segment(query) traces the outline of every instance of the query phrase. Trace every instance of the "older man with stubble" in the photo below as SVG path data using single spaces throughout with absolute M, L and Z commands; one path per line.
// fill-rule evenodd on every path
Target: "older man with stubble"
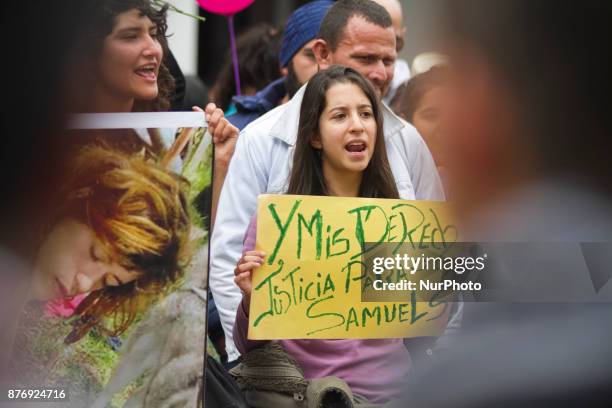
M 230 361 L 237 359 L 239 355 L 232 341 L 232 331 L 237 308 L 241 300 L 241 294 L 234 282 L 234 269 L 241 254 L 244 235 L 250 219 L 255 214 L 258 195 L 266 193 L 285 193 L 291 166 L 299 119 L 299 113 L 305 87 L 303 86 L 289 102 L 274 109 L 250 124 L 241 132 L 220 197 L 219 208 L 211 242 L 210 284 L 226 335 L 226 347 Z M 389 14 L 383 7 L 370 0 L 339 0 L 330 8 L 321 24 L 318 38 L 312 45 L 319 69 L 323 70 L 334 64 L 341 64 L 355 69 L 374 84 L 380 98 L 385 94 L 393 78 L 396 56 L 396 37 Z M 418 200 L 444 200 L 444 192 L 433 159 L 425 143 L 415 128 L 396 117 L 389 108 L 383 106 L 384 133 L 389 161 L 400 195 Z

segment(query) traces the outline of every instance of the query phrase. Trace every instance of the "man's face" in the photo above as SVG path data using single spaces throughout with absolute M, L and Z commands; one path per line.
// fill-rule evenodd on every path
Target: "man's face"
M 293 57 L 290 61 L 284 73 L 287 77 L 286 82 L 286 86 L 289 97 L 292 97 L 302 85 L 309 81 L 311 77 L 317 73 L 318 67 L 313 51 L 312 47 L 316 40 L 313 39 L 305 44 Z
M 317 73 L 318 68 L 316 60 L 312 49 L 315 39 L 313 39 L 305 44 L 293 57 L 291 60 L 293 70 L 298 81 L 302 85 L 309 81 L 311 77 Z
M 353 16 L 349 20 L 341 39 L 335 51 L 329 50 L 329 56 L 323 61 L 319 61 L 320 68 L 324 69 L 333 64 L 340 64 L 354 69 L 370 80 L 374 85 L 379 97 L 386 94 L 393 76 L 395 61 L 397 57 L 395 38 L 395 33 L 392 27 L 384 28 L 369 22 L 359 16 Z

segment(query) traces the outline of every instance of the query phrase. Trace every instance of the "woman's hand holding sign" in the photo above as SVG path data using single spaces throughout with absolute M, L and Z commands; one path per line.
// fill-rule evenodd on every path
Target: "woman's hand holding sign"
M 194 105 L 193 110 L 199 112 L 204 112 L 208 127 L 208 131 L 212 137 L 214 145 L 214 163 L 212 195 L 211 224 L 211 232 L 213 227 L 216 216 L 217 206 L 219 199 L 222 186 L 228 169 L 229 163 L 233 155 L 239 133 L 239 129 L 231 124 L 225 116 L 222 110 L 216 107 L 215 103 L 209 103 L 206 107 L 205 111 Z
M 250 303 L 250 297 L 252 290 L 252 271 L 262 265 L 264 261 L 265 253 L 260 251 L 247 251 L 240 259 L 235 270 L 235 282 L 241 290 L 243 294 L 243 297 L 248 306 Z
M 231 124 L 224 114 L 222 110 L 213 103 L 209 103 L 204 111 L 200 107 L 194 106 L 193 111 L 204 112 L 207 122 L 208 130 L 212 137 L 215 147 L 215 161 L 220 162 L 227 167 L 232 157 L 239 133 L 239 129 Z

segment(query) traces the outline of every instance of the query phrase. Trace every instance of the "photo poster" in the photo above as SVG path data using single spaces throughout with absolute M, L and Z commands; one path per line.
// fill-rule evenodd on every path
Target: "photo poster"
M 132 289 L 115 281 L 105 284 L 116 285 L 109 290 L 127 290 L 118 295 L 124 304 L 137 305 L 136 312 L 121 334 L 113 335 L 111 330 L 118 319 L 126 319 L 121 313 L 112 317 L 103 315 L 89 327 L 82 328 L 83 317 L 77 313 L 79 304 L 97 291 L 43 302 L 28 302 L 22 313 L 16 338 L 15 381 L 24 388 L 56 389 L 55 397 L 45 399 L 49 406 L 76 407 L 150 407 L 173 406 L 198 407 L 202 404 L 205 357 L 209 233 L 212 193 L 213 145 L 203 112 L 169 112 L 157 113 L 80 114 L 73 117 L 63 137 L 69 153 L 67 166 L 92 146 L 120 152 L 125 158 L 138 160 L 139 166 L 128 166 L 137 173 L 127 177 L 143 185 L 152 184 L 150 195 L 145 198 L 137 191 L 120 207 L 138 211 L 139 206 L 149 206 L 145 211 L 162 220 L 153 227 L 138 219 L 115 225 L 116 236 L 131 234 L 132 241 L 145 240 L 173 232 L 162 254 L 150 261 L 138 254 L 134 255 L 135 263 L 143 266 L 139 276 L 156 276 L 155 285 L 144 290 L 138 285 L 146 285 L 140 277 Z M 172 190 L 158 180 L 182 180 L 180 184 L 166 184 L 182 188 L 185 205 L 179 207 L 181 200 L 161 202 L 164 189 Z M 92 184 L 92 191 L 97 191 L 95 185 L 107 183 L 108 174 L 101 180 L 81 180 L 81 185 Z M 111 194 L 92 194 L 91 200 L 118 200 Z M 135 187 L 129 182 L 118 179 L 117 184 L 122 192 Z M 60 200 L 75 195 L 89 193 L 80 191 L 66 191 Z M 65 400 L 57 401 L 57 390 L 64 391 Z M 150 176 L 148 166 L 155 166 L 157 176 Z M 66 173 L 67 180 L 81 176 Z M 183 241 L 179 240 L 177 230 L 182 232 Z M 180 263 L 179 272 L 171 266 Z M 93 211 L 94 203 L 85 210 Z
M 412 279 L 410 274 L 399 270 L 391 270 L 385 275 L 373 276 L 368 258 L 381 247 L 392 257 L 399 252 L 419 256 L 424 252 L 443 254 L 458 240 L 457 230 L 447 203 L 434 201 L 287 195 L 260 195 L 258 200 L 256 249 L 266 253 L 263 265 L 254 271 L 250 309 L 248 338 L 255 340 L 296 339 L 348 339 L 403 338 L 441 335 L 449 320 L 452 302 L 442 300 L 438 293 L 429 294 L 416 291 L 389 293 L 381 300 L 371 296 L 374 279 L 382 279 L 397 282 L 405 278 Z M 423 276 L 420 271 L 414 277 Z

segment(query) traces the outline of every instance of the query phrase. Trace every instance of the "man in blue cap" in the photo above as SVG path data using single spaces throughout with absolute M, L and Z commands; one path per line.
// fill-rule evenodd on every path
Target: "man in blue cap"
M 327 11 L 334 2 L 330 0 L 318 0 L 307 4 L 296 10 L 289 18 L 286 25 L 281 46 L 280 55 L 281 71 L 287 76 L 286 87 L 289 98 L 292 98 L 302 85 L 306 83 L 318 70 L 317 63 L 313 52 L 312 47 L 318 35 L 320 25 Z
M 254 120 L 283 102 L 293 97 L 300 87 L 304 84 L 317 72 L 318 68 L 312 48 L 318 33 L 320 25 L 327 11 L 334 2 L 330 0 L 317 0 L 306 4 L 294 11 L 287 21 L 283 35 L 279 58 L 282 72 L 284 76 L 274 81 L 254 95 L 250 96 L 235 96 L 232 100 L 236 107 L 237 112 L 227 118 L 233 125 L 241 129 Z

